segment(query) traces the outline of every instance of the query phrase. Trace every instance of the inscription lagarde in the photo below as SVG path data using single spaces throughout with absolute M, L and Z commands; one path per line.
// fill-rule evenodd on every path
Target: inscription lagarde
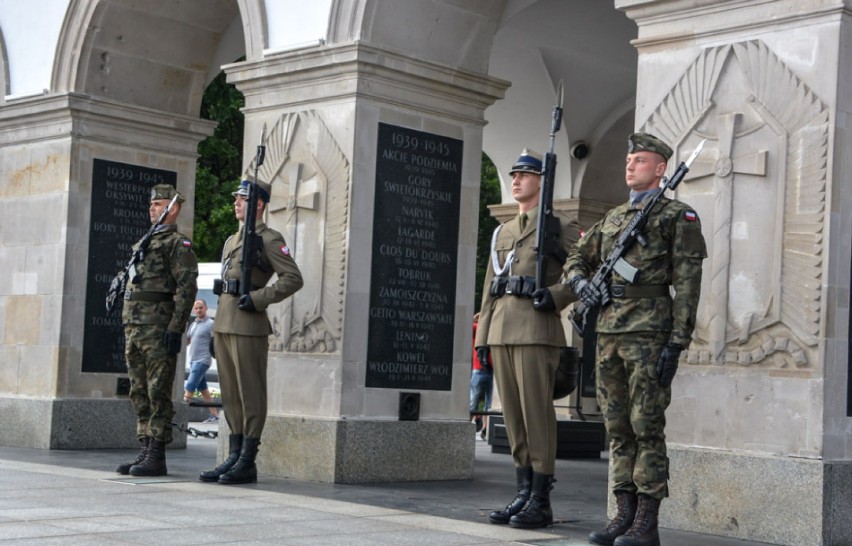
M 686 357 L 689 364 L 716 363 L 785 368 L 806 368 L 816 361 L 820 333 L 822 256 L 829 125 L 829 108 L 762 42 L 757 40 L 704 49 L 642 127 L 673 144 L 677 150 L 689 150 L 702 137 L 709 141 L 703 157 L 716 155 L 703 165 L 698 160 L 678 191 L 680 198 L 699 209 L 710 253 L 704 268 L 703 291 L 694 341 Z M 756 222 L 761 217 L 779 219 L 773 222 Z

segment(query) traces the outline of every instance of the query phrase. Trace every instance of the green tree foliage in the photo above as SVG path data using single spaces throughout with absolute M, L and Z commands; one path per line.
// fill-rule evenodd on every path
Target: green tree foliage
M 244 119 L 241 109 L 244 104 L 244 96 L 233 86 L 226 83 L 224 71 L 207 88 L 203 96 L 200 117 L 217 122 L 214 134 L 200 143 L 198 147 L 199 157 L 196 175 L 195 215 L 193 238 L 193 245 L 199 262 L 220 262 L 221 250 L 226 239 L 238 229 L 238 223 L 234 215 L 232 193 L 242 178 L 242 154 Z
M 481 180 L 479 206 L 479 222 L 477 242 L 475 299 L 473 303 L 473 308 L 478 310 L 481 302 L 483 284 L 487 267 L 490 267 L 490 254 L 491 236 L 499 222 L 491 215 L 487 205 L 499 204 L 501 200 L 500 184 L 497 169 L 485 153 L 482 153 Z

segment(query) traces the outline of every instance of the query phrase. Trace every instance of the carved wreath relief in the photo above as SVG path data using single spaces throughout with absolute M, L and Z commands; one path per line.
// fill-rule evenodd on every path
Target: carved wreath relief
M 792 71 L 759 40 L 704 49 L 641 129 L 676 145 L 678 160 L 669 163 L 673 167 L 705 138 L 708 142 L 678 191 L 678 198 L 694 206 L 700 214 L 709 255 L 705 262 L 695 339 L 687 355 L 688 363 L 722 363 L 780 368 L 808 368 L 816 361 L 820 328 L 823 244 L 829 125 L 829 109 Z
M 347 246 L 346 241 L 349 207 L 350 164 L 334 138 L 317 113 L 311 112 L 283 114 L 268 134 L 266 158 L 258 172 L 259 179 L 271 183 L 271 198 L 267 224 L 282 233 L 303 275 L 304 285 L 300 291 L 280 304 L 269 307 L 269 315 L 274 331 L 270 339 L 270 351 L 331 353 L 338 351 L 342 329 Z M 254 163 L 246 170 L 246 175 L 254 176 Z

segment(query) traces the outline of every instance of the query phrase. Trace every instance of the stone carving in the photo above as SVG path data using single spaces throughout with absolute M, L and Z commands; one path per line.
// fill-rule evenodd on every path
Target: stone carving
M 270 351 L 333 353 L 338 351 L 342 332 L 345 275 L 346 269 L 350 179 L 350 164 L 333 136 L 315 111 L 283 114 L 271 129 L 265 142 L 267 149 L 266 158 L 258 173 L 259 179 L 271 182 L 272 196 L 267 223 L 282 233 L 302 272 L 305 283 L 304 288 L 280 305 L 272 306 L 269 313 L 274 332 L 270 339 Z M 245 173 L 250 176 L 254 174 L 254 162 Z
M 700 211 L 710 256 L 705 263 L 702 296 L 694 342 L 686 356 L 687 362 L 805 368 L 816 362 L 820 332 L 821 294 L 829 124 L 829 108 L 762 42 L 756 40 L 704 49 L 642 127 L 673 144 L 680 158 L 706 137 L 707 145 L 677 193 Z

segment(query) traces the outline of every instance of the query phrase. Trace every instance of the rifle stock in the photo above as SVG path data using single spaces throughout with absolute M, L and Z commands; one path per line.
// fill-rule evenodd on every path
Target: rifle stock
M 622 271 L 622 267 L 626 266 L 631 269 L 623 269 L 630 277 L 623 275 L 628 282 L 633 282 L 639 273 L 636 269 L 625 261 L 623 257 L 637 241 L 644 246 L 644 236 L 642 231 L 655 207 L 667 189 L 674 189 L 680 184 L 687 173 L 691 164 L 699 154 L 705 144 L 706 138 L 696 148 L 688 159 L 680 164 L 670 179 L 663 178 L 659 188 L 649 199 L 647 204 L 635 214 L 626 227 L 621 233 L 613 248 L 607 257 L 597 270 L 590 281 L 591 286 L 601 298 L 600 308 L 604 307 L 610 303 L 610 293 L 607 288 L 613 271 Z M 579 335 L 583 336 L 591 325 L 588 323 L 589 307 L 578 301 L 569 319 Z
M 244 222 L 241 256 L 241 274 L 239 290 L 241 295 L 249 294 L 252 287 L 251 281 L 252 269 L 258 264 L 262 251 L 262 237 L 256 233 L 256 225 L 258 194 L 257 184 L 259 167 L 263 164 L 265 156 L 265 148 L 264 141 L 265 125 L 261 134 L 260 143 L 257 147 L 255 162 L 255 172 L 254 181 L 250 181 L 248 188 L 249 195 L 247 201 Z
M 561 226 L 558 219 L 553 214 L 553 199 L 557 156 L 554 152 L 555 136 L 561 127 L 563 108 L 563 84 L 561 80 L 557 89 L 558 103 L 553 109 L 552 122 L 549 139 L 549 151 L 545 156 L 539 199 L 539 214 L 537 218 L 536 249 L 536 260 L 535 289 L 546 288 L 546 279 L 547 257 L 559 253 L 559 241 Z

